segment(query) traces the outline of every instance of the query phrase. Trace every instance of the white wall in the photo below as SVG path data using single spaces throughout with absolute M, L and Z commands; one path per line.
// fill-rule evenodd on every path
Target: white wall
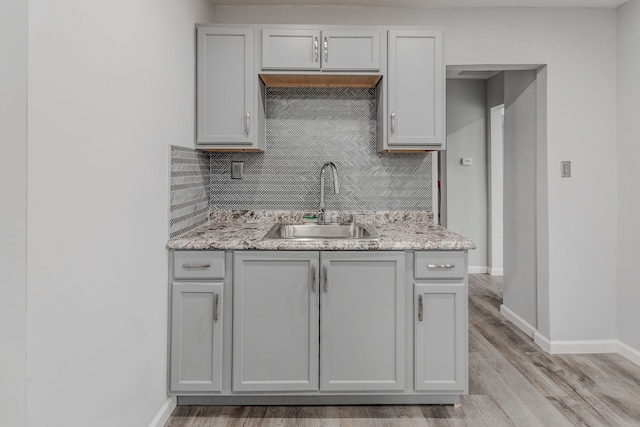
M 503 296 L 504 306 L 500 309 L 513 313 L 529 325 L 531 335 L 537 328 L 537 256 L 536 185 L 537 172 L 536 153 L 537 141 L 536 134 L 536 95 L 537 91 L 536 71 L 505 71 L 504 76 L 505 89 L 504 98 L 504 182 L 503 207 L 504 229 L 504 289 Z
M 550 322 L 548 338 L 552 341 L 593 341 L 616 339 L 616 240 L 617 216 L 610 210 L 617 205 L 616 189 L 616 11 L 612 9 L 434 9 L 428 10 L 408 9 L 329 7 L 214 7 L 216 22 L 371 24 L 428 25 L 445 27 L 445 61 L 449 65 L 489 64 L 548 64 L 548 118 L 547 125 L 548 155 L 549 298 Z M 572 160 L 574 177 L 563 180 L 559 174 L 561 160 Z
M 447 227 L 473 240 L 478 248 L 469 252 L 469 266 L 471 272 L 486 272 L 487 265 L 487 203 L 486 112 L 486 84 L 484 80 L 469 80 L 447 79 L 447 147 L 446 154 Z M 473 164 L 469 166 L 462 166 L 461 158 L 472 158 Z
M 165 244 L 167 239 L 168 143 L 192 146 L 194 123 L 194 23 L 209 20 L 208 0 L 158 1 L 153 0 L 94 2 L 29 0 L 28 193 L 27 392 L 27 426 L 148 426 L 166 400 L 167 306 L 167 266 Z
M 25 354 L 26 332 L 26 205 L 27 137 L 26 133 L 27 61 L 27 2 L 20 0 L 3 0 L 0 4 L 0 96 L 0 138 L 2 150 L 0 157 L 0 197 L 2 201 L 0 212 L 0 426 L 25 426 Z
M 503 126 L 504 94 L 504 71 L 487 80 L 486 86 L 487 110 L 488 117 L 487 124 L 487 149 L 488 177 L 487 181 L 488 189 L 488 238 L 487 259 L 489 270 L 489 274 L 502 276 L 504 272 L 503 262 L 504 258 L 503 245 L 503 199 L 504 187 Z
M 640 175 L 636 161 L 640 156 L 640 130 L 637 125 L 640 114 L 640 84 L 638 80 L 640 73 L 640 25 L 640 1 L 632 0 L 618 9 L 618 102 L 617 106 L 618 128 L 618 237 L 618 313 L 619 341 L 635 350 L 635 361 L 640 364 L 640 335 L 637 330 L 640 323 L 640 312 L 638 308 L 640 301 L 640 283 L 637 266 L 640 255 L 640 225 L 638 221 L 638 215 L 640 211 Z

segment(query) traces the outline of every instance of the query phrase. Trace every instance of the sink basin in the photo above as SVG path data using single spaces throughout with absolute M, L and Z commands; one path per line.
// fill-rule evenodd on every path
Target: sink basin
M 362 239 L 377 240 L 378 236 L 373 230 L 366 225 L 360 224 L 300 224 L 276 223 L 264 238 L 266 239 L 280 239 L 303 240 L 342 239 Z

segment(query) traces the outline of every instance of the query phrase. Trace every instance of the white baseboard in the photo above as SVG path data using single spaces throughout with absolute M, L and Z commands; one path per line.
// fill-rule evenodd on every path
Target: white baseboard
M 519 316 L 511 310 L 503 303 L 500 307 L 500 313 L 504 315 L 507 319 L 513 323 L 520 329 L 533 339 L 534 335 L 537 330 L 525 320 Z
M 607 353 L 616 353 L 619 349 L 619 342 L 615 340 L 594 340 L 582 341 L 578 340 L 574 341 L 570 341 L 550 340 L 536 331 L 534 335 L 534 342 L 543 350 L 550 354 L 584 354 Z
M 503 268 L 494 268 L 488 267 L 488 274 L 492 276 L 504 276 L 504 272 Z
M 550 354 L 583 354 L 606 353 L 618 353 L 637 365 L 640 366 L 640 351 L 620 341 L 614 340 L 569 341 L 551 341 L 536 330 L 533 333 L 534 342 L 544 351 Z M 502 304 L 500 309 L 501 313 L 515 324 L 526 333 L 528 332 L 517 323 L 509 317 L 514 315 L 516 319 L 521 319 Z M 531 326 L 524 321 L 525 325 Z
M 640 350 L 635 349 L 632 347 L 618 340 L 617 345 L 618 353 L 625 357 L 634 363 L 640 366 Z
M 165 425 L 174 409 L 176 408 L 177 404 L 175 397 L 169 397 L 163 404 L 149 425 L 149 427 L 162 427 Z
M 538 345 L 541 349 L 548 353 L 551 353 L 551 343 L 549 339 L 541 334 L 537 331 L 534 334 L 534 343 Z
M 468 269 L 468 273 L 471 274 L 487 274 L 488 272 L 488 267 L 484 266 L 469 266 Z

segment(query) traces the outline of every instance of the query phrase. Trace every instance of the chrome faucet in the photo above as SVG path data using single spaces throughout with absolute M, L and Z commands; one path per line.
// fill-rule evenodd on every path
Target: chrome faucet
M 324 211 L 325 213 L 324 192 L 324 186 L 325 170 L 327 167 L 331 167 L 333 173 L 334 193 L 339 195 L 339 188 L 337 168 L 333 162 L 327 162 L 321 167 L 320 178 L 320 195 L 319 210 L 320 214 L 318 218 L 318 222 L 325 223 L 325 218 Z

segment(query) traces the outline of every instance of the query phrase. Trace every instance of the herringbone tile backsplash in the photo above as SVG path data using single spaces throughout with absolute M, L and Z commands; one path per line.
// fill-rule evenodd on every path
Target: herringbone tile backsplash
M 170 152 L 169 230 L 170 237 L 174 237 L 189 231 L 207 221 L 208 213 L 209 196 L 208 192 L 210 179 L 209 173 L 210 163 L 209 155 L 190 148 L 170 145 Z
M 241 209 L 256 210 L 285 209 L 309 211 L 317 210 L 319 200 L 319 175 L 322 165 L 329 160 L 335 163 L 339 172 L 340 194 L 334 196 L 331 173 L 326 173 L 325 180 L 326 209 L 334 210 L 432 210 L 432 174 L 431 155 L 425 153 L 397 154 L 377 154 L 376 149 L 376 137 L 375 90 L 355 88 L 268 88 L 266 95 L 266 151 L 262 153 L 211 153 L 210 158 L 210 209 Z M 244 180 L 231 179 L 231 161 L 244 161 Z

